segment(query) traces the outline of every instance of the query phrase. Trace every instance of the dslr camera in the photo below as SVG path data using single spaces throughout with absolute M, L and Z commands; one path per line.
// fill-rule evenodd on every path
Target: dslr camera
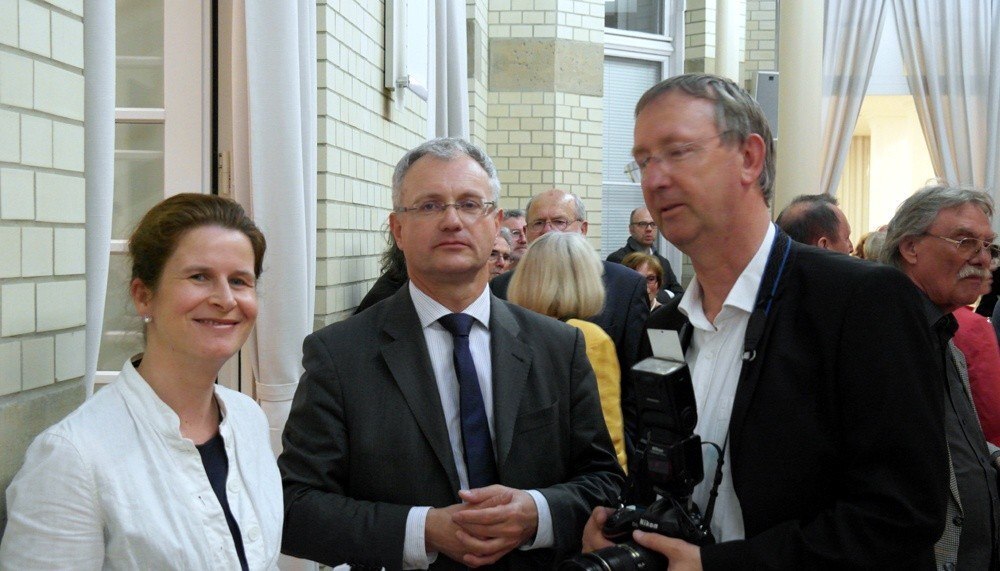
M 633 367 L 639 415 L 640 437 L 626 488 L 618 501 L 619 507 L 607 520 L 602 530 L 603 534 L 616 545 L 568 559 L 559 565 L 561 571 L 585 570 L 592 571 L 666 570 L 668 562 L 663 555 L 640 546 L 631 539 L 632 531 L 636 529 L 678 538 L 696 545 L 707 545 L 716 542 L 709 528 L 710 510 L 705 518 L 691 497 L 694 488 L 704 477 L 700 436 L 693 432 L 697 422 L 696 406 L 690 372 L 686 363 L 656 358 L 648 358 Z

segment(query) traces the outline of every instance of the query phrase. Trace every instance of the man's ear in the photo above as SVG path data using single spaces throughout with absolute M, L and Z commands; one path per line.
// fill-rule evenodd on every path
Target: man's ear
M 585 235 L 586 236 L 588 229 L 588 222 L 584 220 L 584 221 L 581 222 L 581 234 Z
M 744 184 L 750 185 L 757 181 L 764 168 L 766 149 L 766 145 L 762 137 L 758 134 L 752 132 L 744 141 L 742 145 L 742 177 Z
M 823 236 L 818 239 L 816 246 L 823 249 L 830 249 L 830 241 L 827 237 Z
M 918 256 L 917 251 L 917 239 L 914 237 L 907 237 L 900 242 L 898 249 L 902 258 L 909 264 L 916 264 Z
M 404 249 L 401 241 L 401 225 L 397 213 L 391 212 L 389 215 L 389 228 L 396 243 L 399 248 Z

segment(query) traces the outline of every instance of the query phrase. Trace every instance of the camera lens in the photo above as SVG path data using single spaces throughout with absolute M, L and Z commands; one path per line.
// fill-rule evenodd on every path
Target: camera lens
M 558 567 L 559 571 L 648 571 L 665 570 L 668 562 L 664 556 L 629 541 L 589 553 L 580 555 L 563 562 Z

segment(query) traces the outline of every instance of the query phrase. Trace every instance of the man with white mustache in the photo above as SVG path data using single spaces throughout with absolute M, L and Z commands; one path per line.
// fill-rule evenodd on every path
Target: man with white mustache
M 986 441 L 972 400 L 965 358 L 951 340 L 958 326 L 952 311 L 974 302 L 1000 253 L 991 224 L 993 201 L 985 192 L 933 184 L 921 189 L 901 204 L 888 227 L 881 260 L 902 270 L 925 295 L 924 311 L 934 335 L 945 371 L 945 430 L 951 463 L 949 500 L 944 533 L 935 546 L 938 569 L 995 569 L 998 564 L 1000 509 L 996 470 L 1000 450 Z

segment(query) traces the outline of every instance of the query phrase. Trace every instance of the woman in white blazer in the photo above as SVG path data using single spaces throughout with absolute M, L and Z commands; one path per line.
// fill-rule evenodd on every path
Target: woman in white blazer
M 215 384 L 220 368 L 245 343 L 257 316 L 256 282 L 261 273 L 265 238 L 237 203 L 216 196 L 182 193 L 160 203 L 145 215 L 128 242 L 132 263 L 131 298 L 145 324 L 146 352 L 125 363 L 119 377 L 60 422 L 40 434 L 29 448 L 23 466 L 7 490 L 8 522 L 0 547 L 0 569 L 275 569 L 279 552 L 283 510 L 280 479 L 269 444 L 267 420 L 252 399 Z

